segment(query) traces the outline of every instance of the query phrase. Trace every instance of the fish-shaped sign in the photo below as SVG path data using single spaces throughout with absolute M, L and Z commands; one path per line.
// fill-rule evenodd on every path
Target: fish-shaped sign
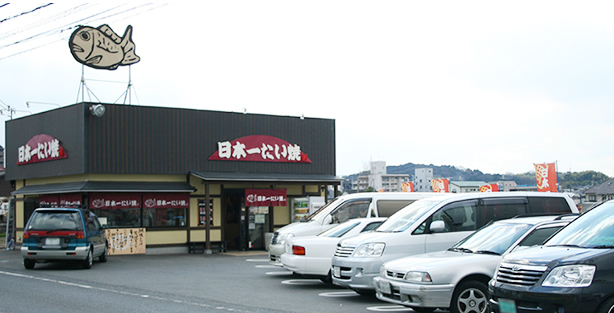
M 132 40 L 132 25 L 127 26 L 123 37 L 119 37 L 107 24 L 95 28 L 87 26 L 81 26 L 72 33 L 69 42 L 69 47 L 74 58 L 80 63 L 93 68 L 102 69 L 114 70 L 119 66 L 129 65 L 139 62 L 140 57 L 135 54 L 135 46 Z

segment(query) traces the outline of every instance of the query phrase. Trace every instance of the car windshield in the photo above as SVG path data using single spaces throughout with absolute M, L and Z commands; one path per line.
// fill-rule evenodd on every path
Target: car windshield
M 326 214 L 324 213 L 329 211 L 326 209 L 330 206 L 336 207 L 338 204 L 343 201 L 339 198 L 337 198 L 332 201 L 326 204 L 310 215 L 303 220 L 304 221 L 310 221 L 310 220 L 318 218 L 321 214 Z
M 500 255 L 504 252 L 525 233 L 532 227 L 526 224 L 508 223 L 495 223 L 481 229 L 458 243 L 448 250 L 473 253 L 496 254 Z
M 614 248 L 614 202 L 608 202 L 598 206 L 579 217 L 547 241 L 545 245 L 552 246 L 567 246 L 587 248 Z
M 336 226 L 330 229 L 319 234 L 318 236 L 323 237 L 337 237 L 337 238 L 341 237 L 348 232 L 360 224 L 360 222 L 358 221 L 350 221 L 343 223 Z
M 405 207 L 390 217 L 381 225 L 377 228 L 376 232 L 401 232 L 407 229 L 422 216 L 431 209 L 443 201 L 444 200 L 421 199 Z
M 45 230 L 49 231 L 60 230 L 83 230 L 79 212 L 61 211 L 35 211 L 32 216 L 26 230 Z

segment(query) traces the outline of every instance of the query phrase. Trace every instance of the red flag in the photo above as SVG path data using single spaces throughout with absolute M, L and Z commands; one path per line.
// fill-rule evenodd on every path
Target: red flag
M 433 192 L 440 193 L 444 193 L 449 192 L 449 180 L 447 179 L 434 179 L 430 182 L 432 183 Z
M 538 191 L 543 192 L 558 192 L 557 184 L 557 180 L 556 167 L 555 163 L 545 163 L 543 164 L 535 164 L 534 163 L 535 167 L 537 186 Z
M 490 185 L 485 185 L 480 187 L 480 192 L 497 192 L 499 191 L 499 187 L 498 184 L 488 184 Z
M 405 192 L 413 192 L 415 191 L 414 184 L 413 182 L 407 182 L 402 184 L 402 191 Z

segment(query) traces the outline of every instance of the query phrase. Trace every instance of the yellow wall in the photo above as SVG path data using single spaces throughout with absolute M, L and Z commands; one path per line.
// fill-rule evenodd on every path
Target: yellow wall
M 187 243 L 187 232 L 183 230 L 163 231 L 154 231 L 146 230 L 146 237 L 147 245 L 164 244 Z

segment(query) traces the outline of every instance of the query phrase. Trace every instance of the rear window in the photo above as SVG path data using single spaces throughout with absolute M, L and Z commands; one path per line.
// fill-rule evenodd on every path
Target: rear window
M 559 197 L 529 197 L 529 202 L 531 209 L 532 213 L 571 213 L 571 209 L 568 203 L 565 198 Z
M 414 202 L 416 200 L 378 200 L 377 203 L 378 217 L 389 217 L 398 211 L 402 208 Z
M 83 228 L 79 212 L 59 211 L 35 211 L 31 217 L 26 230 L 83 230 Z

